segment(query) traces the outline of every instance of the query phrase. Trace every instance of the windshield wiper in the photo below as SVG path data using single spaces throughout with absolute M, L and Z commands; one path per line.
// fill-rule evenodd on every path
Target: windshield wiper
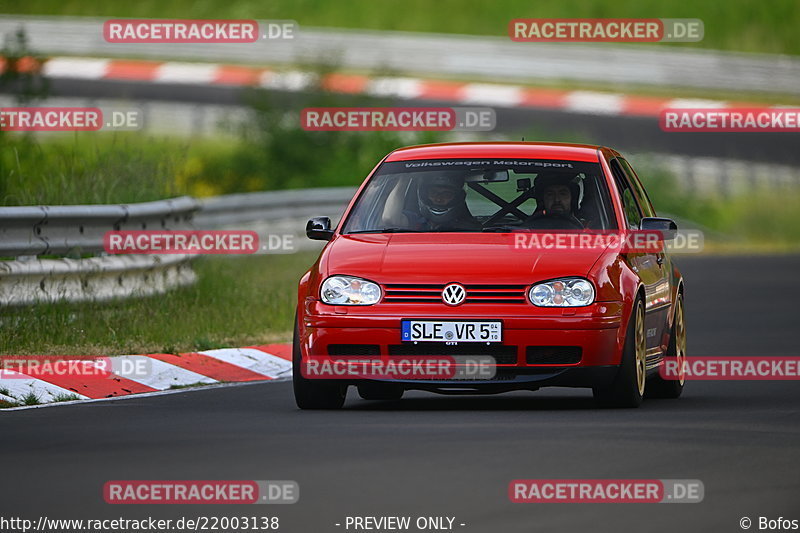
M 345 234 L 358 234 L 373 233 L 377 234 L 388 233 L 422 233 L 426 231 L 405 228 L 383 228 L 379 229 L 359 230 L 354 231 L 350 231 Z

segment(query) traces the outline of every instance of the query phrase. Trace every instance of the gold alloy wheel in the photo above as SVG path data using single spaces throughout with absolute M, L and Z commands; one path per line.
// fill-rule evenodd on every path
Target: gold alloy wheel
M 675 333 L 676 337 L 675 342 L 676 357 L 678 366 L 679 378 L 680 385 L 684 386 L 686 371 L 685 372 L 686 362 L 686 333 L 684 317 L 683 302 L 682 297 L 678 297 L 675 318 Z
M 638 390 L 640 395 L 644 395 L 646 376 L 646 342 L 644 320 L 644 312 L 643 305 L 640 300 L 637 305 L 635 321 L 635 335 L 634 339 L 635 345 L 635 356 L 636 374 Z

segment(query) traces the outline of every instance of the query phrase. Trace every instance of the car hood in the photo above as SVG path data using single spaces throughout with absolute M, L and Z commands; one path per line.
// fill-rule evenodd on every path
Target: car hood
M 587 276 L 591 268 L 607 248 L 564 250 L 549 250 L 515 247 L 515 234 L 483 233 L 421 233 L 417 234 L 381 234 L 341 235 L 329 244 L 327 251 L 327 275 L 342 274 L 362 277 L 381 283 L 437 283 L 457 282 L 473 284 L 516 284 L 567 276 Z

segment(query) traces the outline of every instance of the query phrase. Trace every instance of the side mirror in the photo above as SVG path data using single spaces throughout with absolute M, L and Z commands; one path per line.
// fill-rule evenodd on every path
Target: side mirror
M 660 217 L 643 217 L 640 222 L 640 230 L 645 231 L 657 231 L 662 233 L 664 240 L 673 240 L 675 237 L 675 233 L 677 230 L 677 224 L 672 219 Z
M 306 229 L 306 234 L 309 239 L 330 241 L 334 233 L 331 227 L 331 221 L 329 217 L 314 217 L 307 222 Z

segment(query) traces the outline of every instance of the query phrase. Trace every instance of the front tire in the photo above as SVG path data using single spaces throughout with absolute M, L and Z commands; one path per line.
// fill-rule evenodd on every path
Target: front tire
M 347 386 L 340 383 L 322 380 L 312 380 L 303 377 L 301 371 L 301 354 L 298 323 L 296 319 L 294 332 L 293 349 L 293 387 L 296 404 L 301 409 L 340 409 L 344 404 L 346 396 Z
M 604 407 L 633 408 L 640 406 L 644 396 L 646 381 L 646 343 L 644 319 L 644 305 L 642 299 L 636 298 L 632 315 L 628 325 L 621 363 L 614 381 L 609 386 L 593 388 L 593 394 L 598 404 Z
M 686 332 L 683 299 L 683 295 L 679 294 L 676 303 L 675 315 L 670 336 L 670 340 L 666 355 L 666 359 L 675 360 L 677 363 L 677 368 L 683 369 L 686 362 Z M 682 394 L 685 382 L 685 371 L 679 373 L 680 378 L 675 380 L 664 379 L 658 374 L 653 377 L 648 384 L 647 393 L 647 398 L 656 398 L 673 399 L 678 398 Z

